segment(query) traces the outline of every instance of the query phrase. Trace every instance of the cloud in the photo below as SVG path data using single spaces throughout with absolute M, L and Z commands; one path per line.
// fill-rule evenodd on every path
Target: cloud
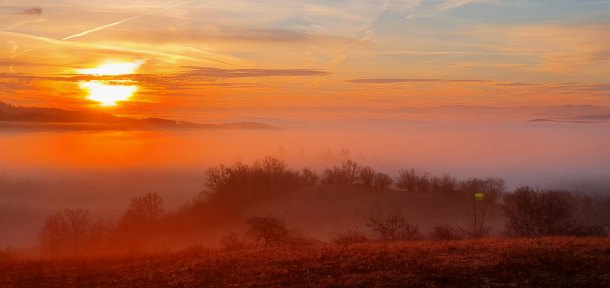
M 192 76 L 216 78 L 242 78 L 265 77 L 305 77 L 326 76 L 330 74 L 329 72 L 321 70 L 311 69 L 226 69 L 203 67 L 185 66 L 189 71 L 182 73 L 181 76 Z
M 38 7 L 30 7 L 32 8 L 28 8 L 22 11 L 21 14 L 28 15 L 41 15 L 42 13 L 42 8 Z
M 474 0 L 448 0 L 440 6 L 441 11 L 442 10 L 445 10 L 457 8 L 465 5 L 473 1 Z
M 352 83 L 363 84 L 382 84 L 405 83 L 453 83 L 474 82 L 492 82 L 488 80 L 466 79 L 451 80 L 439 79 L 411 79 L 389 78 L 370 78 L 366 79 L 353 79 L 348 81 Z

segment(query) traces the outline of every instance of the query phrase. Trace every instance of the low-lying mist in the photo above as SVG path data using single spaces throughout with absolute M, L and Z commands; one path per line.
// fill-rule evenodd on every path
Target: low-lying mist
M 179 210 L 205 189 L 205 169 L 222 164 L 249 163 L 269 155 L 285 160 L 290 168 L 299 169 L 306 167 L 319 172 L 350 158 L 396 178 L 399 170 L 413 168 L 436 175 L 450 174 L 460 179 L 494 177 L 504 178 L 508 191 L 522 185 L 563 189 L 592 194 L 610 194 L 610 138 L 607 133 L 609 126 L 603 123 L 592 124 L 501 121 L 484 123 L 469 121 L 393 121 L 387 119 L 374 122 L 330 122 L 326 125 L 289 125 L 278 130 L 124 131 L 39 132 L 0 132 L 0 246 L 27 247 L 36 245 L 39 231 L 46 217 L 62 209 L 87 208 L 95 217 L 112 221 L 120 218 L 132 198 L 149 193 L 158 193 L 168 210 Z M 322 193 L 308 195 L 306 202 L 301 196 L 294 198 L 289 194 L 264 204 L 260 211 L 283 216 L 285 220 L 307 231 L 309 220 L 327 217 L 334 210 L 336 214 L 334 225 L 310 232 L 316 238 L 329 238 L 332 233 L 352 229 L 363 229 L 361 220 L 373 211 L 383 210 L 389 202 L 397 201 L 411 208 L 405 215 L 424 219 L 421 214 L 431 210 L 428 202 L 409 203 L 412 199 L 355 200 L 350 202 L 350 192 L 337 189 L 346 198 L 341 207 L 326 207 Z M 463 212 L 459 209 L 444 215 L 426 215 L 430 218 L 440 217 L 453 223 L 463 222 L 457 215 Z M 322 214 L 314 215 L 310 207 L 300 207 L 302 200 L 306 203 L 319 203 Z M 418 223 L 425 228 L 433 224 Z

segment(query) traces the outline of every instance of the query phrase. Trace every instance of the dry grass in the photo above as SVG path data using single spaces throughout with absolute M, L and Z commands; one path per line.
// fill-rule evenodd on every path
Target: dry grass
M 610 238 L 541 238 L 537 239 L 510 239 L 437 242 L 368 243 L 345 247 L 330 245 L 223 252 L 193 249 L 180 253 L 166 253 L 154 255 L 123 257 L 51 260 L 29 259 L 0 261 L 0 287 L 470 287 L 610 287 Z

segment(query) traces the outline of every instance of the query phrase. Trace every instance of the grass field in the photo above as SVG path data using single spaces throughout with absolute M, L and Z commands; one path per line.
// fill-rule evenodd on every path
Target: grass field
M 158 253 L 153 255 L 68 259 L 0 259 L 0 287 L 610 287 L 610 238 L 541 238 L 537 239 L 521 239 L 475 240 L 440 242 L 369 243 L 345 247 L 328 245 L 267 249 L 251 249 L 236 251 L 219 251 L 200 249 L 192 249 L 177 253 Z

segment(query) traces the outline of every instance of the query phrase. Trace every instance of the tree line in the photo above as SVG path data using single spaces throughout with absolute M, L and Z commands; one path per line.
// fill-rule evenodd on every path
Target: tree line
M 272 157 L 266 157 L 249 165 L 238 163 L 231 166 L 222 165 L 206 169 L 204 190 L 196 197 L 177 211 L 166 211 L 162 197 L 155 193 L 149 193 L 131 199 L 127 208 L 117 221 L 110 223 L 96 219 L 89 211 L 82 209 L 66 209 L 47 217 L 39 234 L 40 246 L 45 253 L 53 255 L 74 255 L 118 247 L 130 251 L 143 249 L 166 235 L 188 237 L 194 233 L 231 223 L 240 217 L 242 212 L 253 205 L 267 201 L 289 191 L 310 186 L 347 187 L 360 187 L 383 196 L 383 191 L 401 191 L 405 193 L 435 193 L 444 197 L 472 203 L 471 224 L 468 228 L 437 225 L 426 235 L 401 215 L 369 215 L 363 219 L 369 233 L 353 230 L 337 235 L 331 240 L 337 244 L 347 244 L 371 241 L 402 241 L 428 239 L 435 240 L 451 240 L 484 237 L 488 232 L 487 216 L 490 209 L 501 209 L 506 223 L 504 235 L 508 237 L 532 237 L 561 235 L 588 236 L 608 235 L 610 222 L 607 213 L 610 202 L 608 198 L 595 198 L 562 190 L 540 189 L 524 186 L 508 192 L 503 178 L 475 178 L 459 180 L 449 175 L 436 176 L 412 169 L 401 169 L 395 179 L 368 166 L 363 166 L 352 160 L 347 160 L 339 165 L 328 168 L 319 173 L 311 169 L 293 170 L 282 160 Z M 253 246 L 264 246 L 299 245 L 316 242 L 273 215 L 251 215 L 244 223 L 248 228 L 243 236 L 233 232 L 221 239 L 221 243 L 227 250 Z

